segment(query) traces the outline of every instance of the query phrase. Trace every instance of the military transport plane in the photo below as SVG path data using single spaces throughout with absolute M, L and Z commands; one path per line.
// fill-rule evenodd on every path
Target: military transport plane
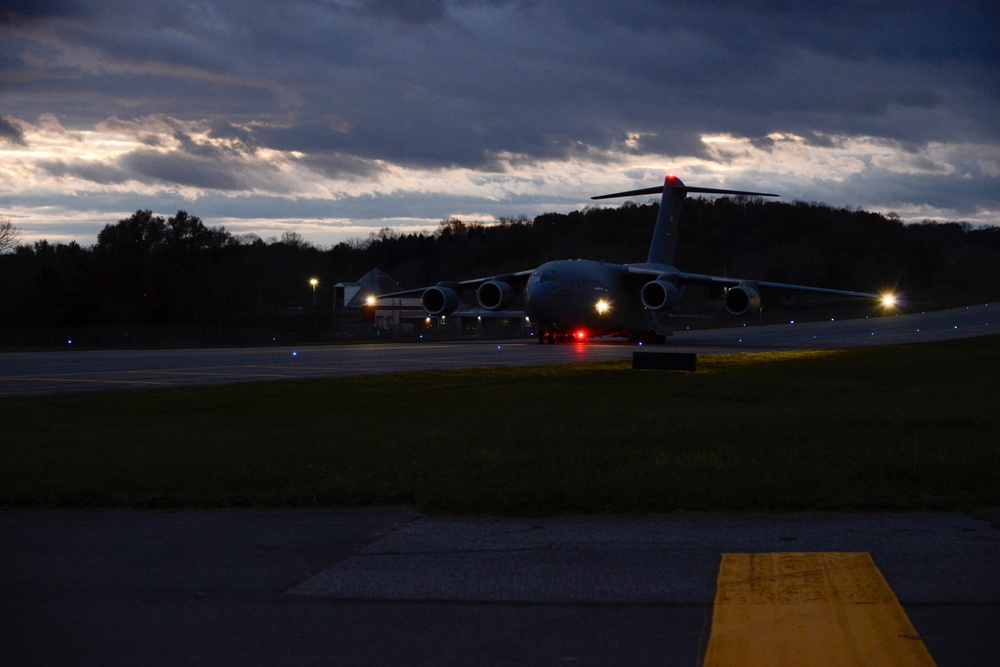
M 886 306 L 892 306 L 894 296 L 689 273 L 672 266 L 677 243 L 677 231 L 683 199 L 690 193 L 741 195 L 772 197 L 776 194 L 686 186 L 675 175 L 667 175 L 663 186 L 659 186 L 593 197 L 601 199 L 662 193 L 658 216 L 646 262 L 622 265 L 590 260 L 561 260 L 548 262 L 532 270 L 456 282 L 441 282 L 433 286 L 380 295 L 378 299 L 420 294 L 422 307 L 430 316 L 448 316 L 460 307 L 462 292 L 474 292 L 478 306 L 488 311 L 506 311 L 522 296 L 525 315 L 537 329 L 539 343 L 550 343 L 604 336 L 624 336 L 636 342 L 663 342 L 671 333 L 662 318 L 678 307 L 684 286 L 690 284 L 711 285 L 725 289 L 724 304 L 730 315 L 738 316 L 757 311 L 761 306 L 760 290 L 802 291 L 881 301 Z

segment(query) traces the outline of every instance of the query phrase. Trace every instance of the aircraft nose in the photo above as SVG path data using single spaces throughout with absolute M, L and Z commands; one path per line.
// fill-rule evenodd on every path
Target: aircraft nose
M 528 316 L 533 319 L 544 318 L 544 313 L 550 310 L 554 297 L 554 288 L 552 283 L 537 282 L 533 282 L 528 284 L 526 292 L 525 310 Z

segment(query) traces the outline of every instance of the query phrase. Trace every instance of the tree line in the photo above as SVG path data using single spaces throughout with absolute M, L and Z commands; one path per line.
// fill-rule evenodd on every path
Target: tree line
M 276 324 L 301 311 L 333 312 L 335 283 L 355 281 L 376 266 L 407 287 L 524 270 L 553 259 L 580 258 L 619 262 L 644 262 L 659 204 L 630 202 L 616 208 L 592 207 L 566 214 L 548 213 L 533 218 L 497 219 L 492 225 L 445 219 L 434 233 L 401 233 L 388 229 L 321 249 L 293 233 L 265 240 L 255 235 L 234 235 L 182 210 L 168 219 L 144 209 L 101 230 L 93 246 L 42 241 L 17 245 L 0 255 L 0 328 L 66 326 L 163 325 L 251 326 Z M 689 198 L 681 217 L 676 265 L 687 271 L 869 291 L 895 286 L 912 294 L 954 290 L 971 299 L 995 297 L 1000 280 L 1000 227 L 977 227 L 958 222 L 905 224 L 896 216 L 803 202 L 783 203 L 749 197 Z M 315 294 L 308 280 L 319 279 Z

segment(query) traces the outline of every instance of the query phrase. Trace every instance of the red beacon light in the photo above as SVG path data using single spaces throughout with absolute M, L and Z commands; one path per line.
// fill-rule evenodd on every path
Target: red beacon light
M 587 335 L 585 331 L 583 330 L 579 330 L 574 334 L 575 338 L 579 341 L 582 341 L 586 339 Z

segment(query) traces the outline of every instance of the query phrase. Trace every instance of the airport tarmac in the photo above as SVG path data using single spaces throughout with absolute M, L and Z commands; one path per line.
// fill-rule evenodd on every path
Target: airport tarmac
M 957 513 L 676 514 L 644 517 L 565 517 L 519 518 L 422 516 L 404 509 L 252 509 L 185 511 L 0 511 L 0 665 L 433 664 L 699 665 L 712 630 L 713 596 L 722 553 L 868 552 L 938 665 L 996 665 L 1000 644 L 1000 510 Z M 636 347 L 621 344 L 557 345 L 517 342 L 364 345 L 236 350 L 17 353 L 0 355 L 0 395 L 211 383 L 430 369 L 628 358 Z M 704 353 L 908 343 L 992 334 L 989 304 L 964 309 L 868 320 L 681 332 L 662 349 Z
M 1000 511 L 975 513 L 916 513 L 677 514 L 660 516 L 511 518 L 422 516 L 401 508 L 176 511 L 0 511 L 0 663 L 11 665 L 471 665 L 699 665 L 710 635 L 716 578 L 723 553 L 868 552 L 939 667 L 996 665 L 1000 642 Z
M 226 383 L 248 381 L 387 373 L 402 371 L 543 364 L 630 358 L 637 346 L 625 343 L 599 343 L 540 345 L 531 340 L 483 342 L 432 342 L 280 347 L 153 350 L 114 350 L 18 352 L 0 353 L 0 396 L 112 389 L 128 389 Z M 704 354 L 795 349 L 822 349 L 893 344 L 906 344 L 1000 333 L 994 314 L 1000 305 L 979 304 L 952 310 L 857 319 L 703 330 L 679 331 L 663 345 L 651 346 L 647 349 Z

